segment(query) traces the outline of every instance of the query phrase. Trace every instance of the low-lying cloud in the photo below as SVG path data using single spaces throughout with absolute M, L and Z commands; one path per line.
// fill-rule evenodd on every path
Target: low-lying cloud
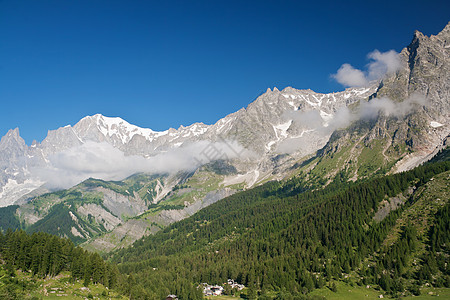
M 395 102 L 390 99 L 386 97 L 376 98 L 368 102 L 362 100 L 359 107 L 359 118 L 364 119 L 375 119 L 379 114 L 381 112 L 387 116 L 402 117 L 414 111 L 416 107 L 415 105 L 425 105 L 426 103 L 425 97 L 417 94 L 415 94 L 408 98 L 402 102 Z
M 180 171 L 192 171 L 200 166 L 213 160 L 221 159 L 248 158 L 254 157 L 252 153 L 234 141 L 222 141 L 218 142 L 200 141 L 178 147 L 148 158 L 136 155 L 126 155 L 120 150 L 105 142 L 99 143 L 88 141 L 82 145 L 59 152 L 48 157 L 49 165 L 45 167 L 31 169 L 32 174 L 42 181 L 46 182 L 47 187 L 53 189 L 71 187 L 91 177 L 106 180 L 121 180 L 133 174 L 141 172 L 156 174 L 174 173 Z M 331 134 L 334 130 L 344 128 L 359 119 L 368 120 L 377 118 L 380 113 L 389 116 L 402 117 L 414 111 L 417 105 L 425 105 L 425 96 L 415 95 L 402 102 L 395 102 L 387 98 L 376 98 L 369 101 L 361 101 L 359 107 L 353 111 L 344 106 L 331 115 L 321 115 L 318 110 L 302 111 L 288 111 L 282 116 L 287 120 L 292 120 L 292 126 L 296 126 L 297 132 L 303 132 L 303 135 L 286 139 L 279 144 L 276 152 L 283 153 L 291 153 L 299 151 L 308 152 L 311 144 L 311 136 L 317 137 L 312 143 L 320 143 L 320 138 Z
M 282 115 L 284 119 L 293 121 L 291 126 L 296 126 L 298 131 L 302 131 L 307 134 L 309 133 L 316 134 L 320 137 L 328 135 L 338 129 L 342 129 L 347 127 L 353 122 L 359 120 L 371 120 L 375 119 L 381 114 L 391 117 L 403 117 L 412 112 L 418 107 L 426 104 L 426 100 L 424 96 L 416 94 L 408 98 L 402 102 L 395 102 L 386 97 L 376 98 L 369 101 L 365 101 L 361 100 L 358 108 L 352 111 L 347 107 L 339 108 L 331 117 L 323 118 L 317 110 L 306 111 L 290 111 Z M 289 138 L 280 143 L 277 149 L 278 153 L 291 153 L 299 151 L 308 151 L 306 147 L 312 143 L 310 136 L 297 137 Z
M 368 80 L 366 76 L 362 70 L 356 69 L 352 66 L 349 64 L 345 63 L 338 69 L 337 73 L 332 75 L 333 78 L 341 84 L 347 87 L 360 87 L 365 86 L 368 84 Z
M 395 73 L 401 66 L 400 54 L 393 50 L 385 52 L 381 52 L 377 50 L 374 50 L 366 56 L 371 60 L 367 66 L 365 71 L 354 68 L 353 66 L 347 63 L 343 64 L 338 70 L 336 74 L 331 75 L 335 80 L 346 87 L 360 87 L 367 86 L 372 81 L 381 79 L 387 74 Z
M 89 141 L 80 146 L 68 149 L 50 156 L 49 158 L 50 166 L 42 168 L 36 168 L 32 170 L 33 174 L 41 180 L 45 181 L 48 188 L 67 188 L 79 183 L 91 177 L 106 180 L 121 180 L 133 174 L 141 172 L 156 174 L 174 173 L 180 171 L 192 171 L 204 164 L 216 159 L 232 159 L 240 156 L 244 157 L 250 155 L 242 146 L 235 142 L 231 141 L 214 142 L 202 141 L 192 143 L 183 147 L 175 148 L 152 157 L 146 158 L 136 155 L 126 155 L 120 150 L 105 142 L 99 143 Z
M 288 111 L 283 114 L 282 117 L 285 121 L 292 120 L 295 125 L 302 128 L 313 129 L 319 128 L 323 126 L 324 121 L 320 115 L 320 113 L 318 110 L 314 110 L 304 111 L 296 110 L 298 111 Z

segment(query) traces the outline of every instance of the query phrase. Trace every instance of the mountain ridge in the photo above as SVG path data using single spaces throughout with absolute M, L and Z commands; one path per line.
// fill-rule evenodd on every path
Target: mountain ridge
M 443 33 L 430 37 L 415 33 L 411 43 L 399 53 L 401 68 L 366 87 L 348 88 L 341 92 L 324 94 L 288 87 L 282 90 L 269 89 L 247 106 L 209 125 L 199 123 L 159 132 L 134 126 L 119 117 L 111 118 L 98 114 L 83 118 L 73 126 L 62 127 L 49 133 L 42 143 L 35 143 L 28 147 L 20 137 L 18 130 L 12 130 L 0 143 L 0 158 L 12 156 L 14 160 L 2 159 L 0 163 L 4 171 L 0 176 L 4 197 L 0 197 L 0 205 L 22 204 L 15 215 L 31 229 L 60 219 L 71 225 L 57 233 L 75 239 L 94 250 L 107 252 L 128 245 L 141 236 L 153 233 L 227 196 L 272 181 L 277 182 L 297 178 L 302 189 L 321 189 L 331 184 L 342 184 L 412 169 L 434 156 L 439 150 L 447 147 L 450 81 L 447 75 L 450 71 L 449 23 Z M 50 180 L 70 179 L 72 183 L 78 183 L 91 177 L 91 185 L 80 184 L 59 192 L 33 188 L 49 185 Z M 138 177 L 127 177 L 135 173 L 154 174 L 157 178 L 142 180 Z M 135 210 L 128 209 L 124 203 L 140 203 Z M 50 211 L 51 205 L 58 205 L 57 214 Z M 120 210 L 112 213 L 111 205 L 121 206 Z M 133 230 L 140 233 L 127 239 Z M 48 177 L 32 177 L 36 174 Z
M 12 134 L 18 138 L 14 143 L 4 141 L 0 143 L 0 153 L 11 154 L 20 156 L 20 164 L 8 164 L 19 160 L 3 159 L 2 161 L 7 175 L 3 174 L 0 179 L 4 186 L 10 177 L 20 183 L 24 182 L 31 168 L 45 168 L 49 163 L 49 156 L 84 144 L 88 141 L 99 143 L 105 142 L 120 150 L 126 155 L 138 155 L 146 157 L 151 157 L 176 148 L 201 141 L 216 142 L 222 139 L 235 139 L 251 150 L 257 153 L 274 153 L 277 145 L 287 137 L 287 128 L 283 128 L 284 121 L 282 115 L 285 109 L 298 110 L 310 110 L 316 107 L 323 107 L 322 114 L 324 118 L 329 118 L 336 109 L 349 101 L 355 102 L 370 93 L 374 89 L 350 89 L 337 93 L 321 94 L 308 90 L 298 90 L 288 87 L 281 91 L 267 92 L 263 94 L 246 107 L 219 120 L 215 124 L 209 125 L 198 123 L 158 132 L 133 125 L 118 117 L 106 117 L 100 114 L 84 117 L 73 126 L 69 125 L 53 130 L 49 130 L 47 137 L 40 143 L 34 142 L 28 147 L 20 137 L 18 129 L 8 133 L 5 138 Z M 249 132 L 258 139 L 251 141 L 245 136 Z M 269 111 L 274 110 L 279 111 L 277 115 L 270 117 Z M 255 147 L 255 143 L 265 143 L 265 148 Z M 257 128 L 259 132 L 254 132 L 249 127 Z M 306 152 L 317 150 L 315 146 Z M 326 100 L 327 104 L 322 106 L 322 100 Z M 254 122 L 265 125 L 261 128 Z M 14 203 L 14 200 L 8 201 L 2 203 Z M 41 185 L 43 180 L 37 180 Z

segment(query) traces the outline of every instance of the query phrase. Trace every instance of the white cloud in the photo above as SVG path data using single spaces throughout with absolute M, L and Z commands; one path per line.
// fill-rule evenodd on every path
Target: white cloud
M 292 137 L 294 138 L 289 138 L 280 142 L 275 151 L 282 154 L 287 153 L 292 153 L 296 152 L 309 153 L 309 148 L 306 146 L 310 144 L 310 142 L 309 137 Z
M 347 127 L 353 121 L 358 118 L 356 115 L 352 114 L 350 110 L 346 107 L 343 107 L 339 109 L 329 118 L 324 119 L 318 110 L 300 111 L 289 111 L 283 114 L 282 118 L 287 121 L 288 120 L 292 120 L 295 127 L 301 131 L 308 130 L 313 130 L 318 132 L 322 134 L 327 134 L 333 132 L 334 130 Z
M 355 68 L 349 64 L 345 63 L 347 64 L 343 64 L 338 70 L 337 73 L 332 75 L 332 77 L 338 81 L 341 84 L 347 87 L 357 87 L 366 86 L 368 83 L 368 81 L 365 74 L 360 70 Z
M 410 113 L 415 109 L 415 105 L 425 105 L 425 97 L 415 94 L 410 97 L 402 102 L 395 102 L 390 99 L 386 97 L 372 99 L 371 101 L 361 101 L 358 112 L 360 119 L 374 119 L 378 116 L 380 112 L 388 116 L 402 117 Z
M 293 120 L 293 126 L 297 126 L 298 131 L 309 130 L 312 135 L 317 134 L 321 136 L 329 134 L 338 129 L 342 129 L 347 127 L 353 122 L 359 120 L 367 120 L 376 119 L 380 113 L 392 117 L 402 117 L 414 111 L 419 106 L 426 104 L 425 97 L 416 93 L 402 102 L 395 102 L 386 97 L 379 98 L 375 98 L 369 101 L 360 101 L 358 108 L 352 111 L 347 107 L 343 107 L 339 109 L 333 114 L 331 118 L 323 119 L 317 110 L 288 112 L 283 115 L 284 118 Z M 307 135 L 301 137 L 289 138 L 283 141 L 278 145 L 277 150 L 280 153 L 291 153 L 300 151 L 305 152 L 307 146 L 311 144 L 311 136 Z
M 381 79 L 384 75 L 388 74 L 392 74 L 399 70 L 401 66 L 401 61 L 399 55 L 396 51 L 392 50 L 383 53 L 377 50 L 375 50 L 368 54 L 368 58 L 373 60 L 368 66 L 368 80 L 376 80 Z
M 331 131 L 348 127 L 351 123 L 357 119 L 357 116 L 352 113 L 348 107 L 343 107 L 339 109 L 338 109 L 331 120 L 329 122 L 327 128 Z
M 297 110 L 299 111 L 288 111 L 283 114 L 282 117 L 285 120 L 292 120 L 294 123 L 294 125 L 304 128 L 309 129 L 315 129 L 321 127 L 323 124 L 323 120 L 318 110 L 313 110 L 303 111 Z
M 46 182 L 49 188 L 67 188 L 79 183 L 86 179 L 91 177 L 106 180 L 121 180 L 135 173 L 142 172 L 156 174 L 171 173 L 179 171 L 189 171 L 194 170 L 201 165 L 215 159 L 232 159 L 238 156 L 247 157 L 251 154 L 234 141 L 225 141 L 212 143 L 207 141 L 196 142 L 183 147 L 176 148 L 149 158 L 135 155 L 127 156 L 120 150 L 107 143 L 98 143 L 89 141 L 82 145 L 55 154 L 49 157 L 50 167 L 32 169 L 32 173 L 40 179 Z
M 392 50 L 386 52 L 382 52 L 375 50 L 370 52 L 367 57 L 371 60 L 366 67 L 365 71 L 357 69 L 347 63 L 343 64 L 338 70 L 336 74 L 332 74 L 331 77 L 341 84 L 347 87 L 358 87 L 367 86 L 372 81 L 381 79 L 387 74 L 392 74 L 401 68 L 401 62 L 399 54 L 396 51 Z
M 318 110 L 300 111 L 289 111 L 283 114 L 283 119 L 293 121 L 291 126 L 295 127 L 297 132 L 302 132 L 301 136 L 287 138 L 279 143 L 276 149 L 277 153 L 292 153 L 296 152 L 309 153 L 317 146 L 313 145 L 318 142 L 325 136 L 330 135 L 334 130 L 347 127 L 353 121 L 358 117 L 351 113 L 347 107 L 343 107 L 339 109 L 329 118 L 324 119 Z

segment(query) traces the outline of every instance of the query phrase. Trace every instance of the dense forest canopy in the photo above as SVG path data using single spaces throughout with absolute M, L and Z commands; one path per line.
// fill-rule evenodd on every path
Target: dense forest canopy
M 450 172 L 449 151 L 443 151 L 432 161 L 411 171 L 354 182 L 336 181 L 321 189 L 307 187 L 301 174 L 286 181 L 276 181 L 232 195 L 157 233 L 140 239 L 130 247 L 113 252 L 106 258 L 111 262 L 106 262 L 99 254 L 87 252 L 68 239 L 41 232 L 27 233 L 22 230 L 0 232 L 1 281 L 0 294 L 6 299 L 21 298 L 21 294 L 16 276 L 17 272 L 27 272 L 36 278 L 52 278 L 63 272 L 69 272 L 72 281 L 83 281 L 84 285 L 99 284 L 115 289 L 133 299 L 163 299 L 169 294 L 175 294 L 180 299 L 202 299 L 201 283 L 222 284 L 230 278 L 247 287 L 244 291 L 227 288 L 224 293 L 252 299 L 299 299 L 312 297 L 309 292 L 325 287 L 336 291 L 336 282 L 341 281 L 352 285 L 373 286 L 393 296 L 416 295 L 425 283 L 437 287 L 450 287 L 450 274 L 448 269 L 450 220 L 450 205 L 448 201 L 448 179 Z M 3 226 L 21 226 L 12 220 L 6 219 Z M 387 209 L 393 202 L 397 203 L 396 209 Z
M 142 288 L 136 292 L 139 297 L 158 298 L 174 289 L 182 299 L 194 299 L 202 297 L 196 290 L 196 285 L 203 282 L 221 284 L 229 278 L 234 279 L 262 295 L 285 291 L 293 295 L 304 295 L 335 280 L 349 280 L 353 278 L 355 283 L 376 285 L 392 295 L 403 295 L 417 293 L 417 287 L 425 281 L 436 286 L 450 286 L 450 279 L 447 266 L 448 258 L 448 204 L 440 205 L 435 216 L 428 220 L 434 224 L 425 235 L 418 237 L 417 226 L 411 223 L 404 224 L 397 229 L 398 221 L 403 212 L 414 206 L 432 178 L 441 175 L 445 183 L 449 175 L 450 161 L 428 163 L 411 171 L 343 185 L 331 185 L 321 190 L 295 192 L 301 184 L 294 178 L 286 183 L 271 182 L 257 188 L 236 194 L 202 210 L 192 217 L 172 225 L 153 236 L 146 237 L 134 243 L 132 248 L 120 250 L 112 255 L 111 260 L 119 265 L 121 272 L 133 275 Z M 373 219 L 381 202 L 400 195 L 405 198 L 405 204 L 379 221 Z M 422 247 L 420 259 L 420 269 L 412 266 L 411 257 L 417 254 L 418 247 Z M 399 236 L 389 247 L 384 244 L 394 228 Z M 363 267 L 361 262 L 370 259 L 369 266 Z

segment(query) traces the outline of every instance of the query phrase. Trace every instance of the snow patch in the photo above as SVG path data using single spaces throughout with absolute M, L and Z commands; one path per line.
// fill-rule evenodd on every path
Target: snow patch
M 249 185 L 249 187 L 252 187 L 257 181 L 259 177 L 259 172 L 258 170 L 254 170 L 254 177 L 252 181 Z
M 259 171 L 255 169 L 255 170 L 247 172 L 246 174 L 239 174 L 237 175 L 224 178 L 223 182 L 222 183 L 225 187 L 233 185 L 242 183 L 246 183 L 246 186 L 249 187 L 253 186 L 257 181 L 259 177 Z
M 444 126 L 444 125 L 440 123 L 435 121 L 431 121 L 430 124 L 431 127 L 436 128 Z
M 85 238 L 76 228 L 72 226 L 71 229 L 71 233 L 75 236 L 83 238 Z
M 69 210 L 69 214 L 73 221 L 77 223 L 78 223 L 78 220 L 76 216 L 70 211 Z
M 273 128 L 277 139 L 272 141 L 268 142 L 269 143 L 265 146 L 267 150 L 270 150 L 272 145 L 273 145 L 281 140 L 281 139 L 289 137 L 287 131 L 290 127 L 293 121 L 291 120 L 290 120 L 285 123 L 277 125 L 272 125 Z
M 217 130 L 217 133 L 221 133 L 225 127 L 226 126 L 233 120 L 235 119 L 233 118 L 224 118 L 220 120 L 219 120 L 218 124 L 219 126 Z
M 287 131 L 291 125 L 292 124 L 292 120 L 290 120 L 285 123 L 274 126 L 272 127 L 274 128 L 278 138 L 278 131 L 280 131 L 280 136 L 283 137 L 287 137 Z
M 200 127 L 198 124 L 194 124 L 190 129 L 191 132 L 193 132 L 194 136 L 198 136 L 204 134 L 207 130 L 208 129 L 204 127 Z
M 294 109 L 295 112 L 296 110 L 297 112 L 298 108 L 293 101 L 289 101 L 288 104 L 292 106 Z
M 22 197 L 39 187 L 44 183 L 38 180 L 28 179 L 23 182 L 24 183 L 19 183 L 14 179 L 9 178 L 7 182 L 3 187 L 0 192 L 0 207 L 8 206 L 13 204 Z
M 360 95 L 367 93 L 370 89 L 371 88 L 364 88 L 366 89 L 356 90 L 355 91 L 356 93 Z
M 157 132 L 147 128 L 142 128 L 131 124 L 127 122 L 119 117 L 106 117 L 100 114 L 97 114 L 92 117 L 96 120 L 97 126 L 101 133 L 106 136 L 111 137 L 115 135 L 120 139 L 123 144 L 128 143 L 134 135 L 138 134 L 150 141 L 152 141 L 157 137 L 168 134 L 168 130 L 160 132 Z
M 269 150 L 270 150 L 272 145 L 276 143 L 276 141 L 271 141 L 266 145 L 266 149 Z
M 321 110 L 320 113 L 321 118 L 325 121 L 324 125 L 322 126 L 327 127 L 328 127 L 328 123 L 331 119 L 332 121 L 333 115 L 325 112 Z

